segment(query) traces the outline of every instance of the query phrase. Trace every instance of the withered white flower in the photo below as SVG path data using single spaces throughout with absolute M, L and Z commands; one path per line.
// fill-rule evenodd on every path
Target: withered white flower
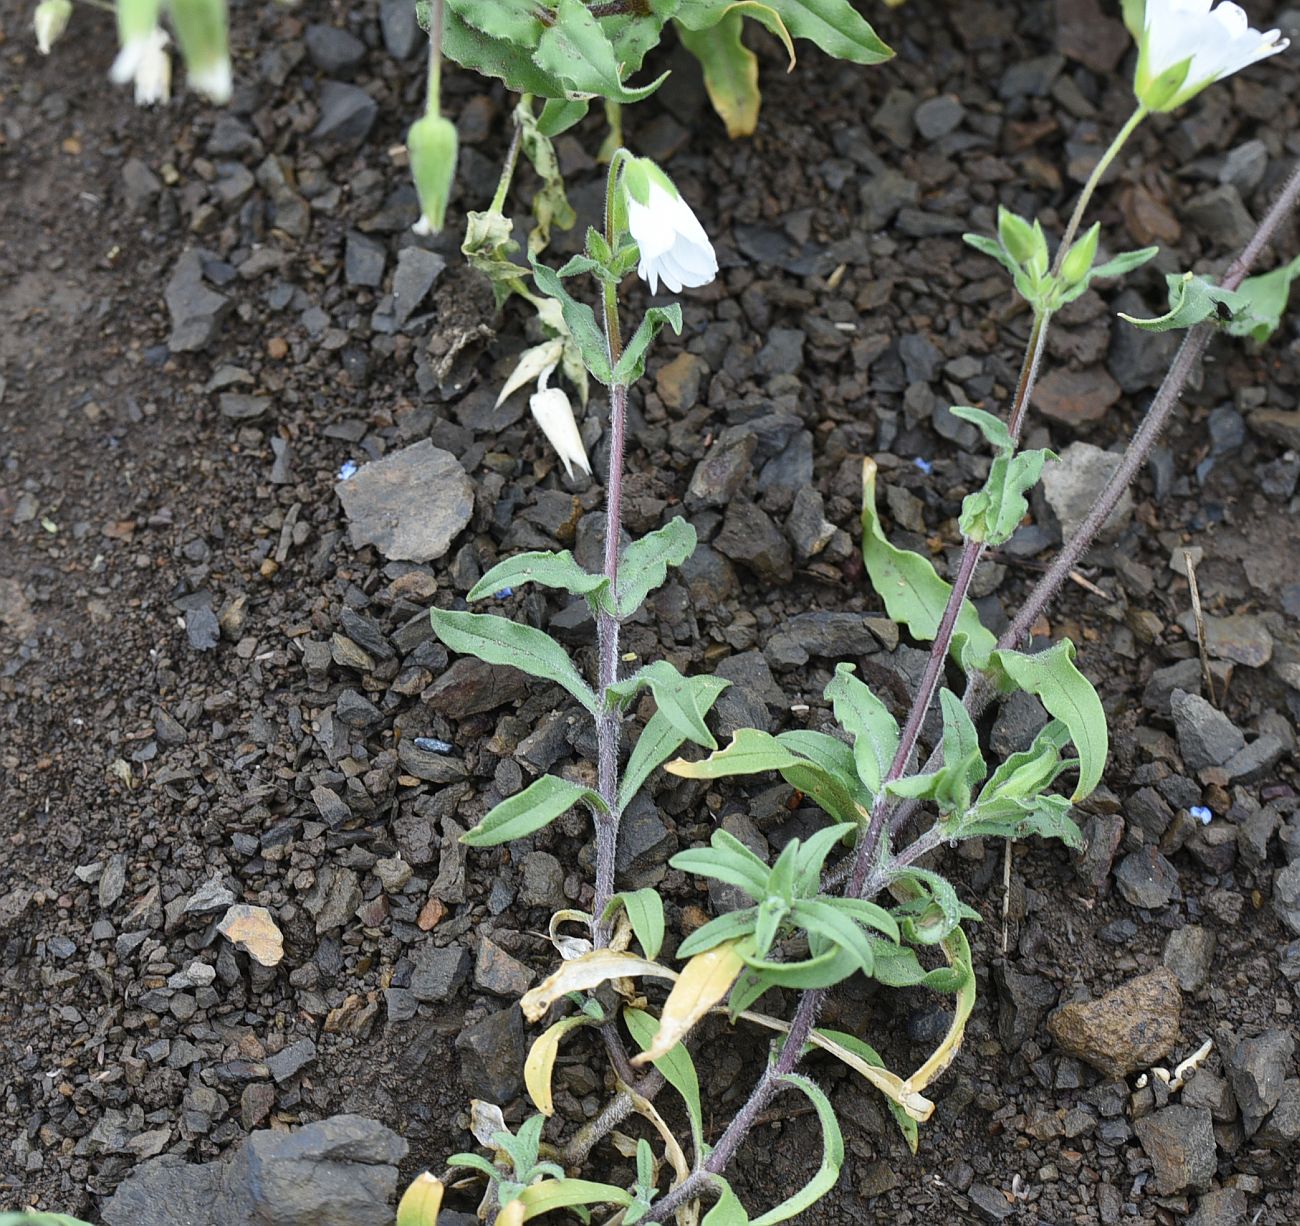
M 591 468 L 584 445 L 578 430 L 570 402 L 563 390 L 549 387 L 548 381 L 554 365 L 541 372 L 538 382 L 538 391 L 529 397 L 530 410 L 565 467 L 566 474 L 572 478 L 574 464 L 590 475 Z
M 718 273 L 718 264 L 714 250 L 702 225 L 669 178 L 654 162 L 644 158 L 630 158 L 621 178 L 626 204 L 628 228 L 639 249 L 638 275 L 649 284 L 652 293 L 657 292 L 660 278 L 669 292 L 678 293 L 685 287 L 697 287 L 710 283 Z
M 1211 84 L 1285 49 L 1289 44 L 1277 28 L 1264 33 L 1251 27 L 1246 12 L 1235 3 L 1223 2 L 1212 8 L 1212 0 L 1146 0 L 1134 87 L 1137 98 L 1149 110 L 1163 112 L 1174 110 Z
M 171 65 L 170 57 L 166 49 L 170 41 L 168 35 L 158 26 L 149 36 L 123 49 L 113 67 L 113 79 L 122 83 L 133 79 L 136 105 L 146 106 L 165 103 L 170 99 Z M 129 73 L 124 67 L 119 75 L 118 61 L 130 50 Z

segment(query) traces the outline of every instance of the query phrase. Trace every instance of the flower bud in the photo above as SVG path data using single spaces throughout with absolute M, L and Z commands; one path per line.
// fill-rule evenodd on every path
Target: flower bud
M 1094 223 L 1082 237 L 1075 241 L 1063 259 L 1061 267 L 1061 278 L 1068 286 L 1076 285 L 1084 280 L 1091 269 L 1097 253 L 1100 227 L 1098 223 Z
M 218 105 L 228 102 L 232 91 L 232 74 L 228 43 L 228 20 L 225 0 L 169 0 L 171 17 L 186 65 L 188 84 L 197 92 Z
M 1016 263 L 1022 266 L 1029 264 L 1035 252 L 1035 246 L 1033 229 L 1029 222 L 1004 207 L 999 206 L 997 222 L 998 235 L 1002 246 Z
M 72 12 L 72 0 L 42 0 L 34 12 L 34 26 L 38 49 L 42 55 L 48 55 L 52 46 L 64 32 Z
M 442 228 L 457 164 L 458 138 L 454 124 L 446 117 L 434 114 L 427 114 L 410 126 L 406 141 L 412 176 L 416 186 L 421 208 L 421 216 L 414 228 L 418 234 L 438 233 Z
M 117 0 L 115 11 L 119 43 L 119 51 L 110 70 L 110 77 L 116 84 L 124 84 L 135 79 L 141 58 L 147 54 L 156 55 L 158 26 L 161 9 L 161 0 Z

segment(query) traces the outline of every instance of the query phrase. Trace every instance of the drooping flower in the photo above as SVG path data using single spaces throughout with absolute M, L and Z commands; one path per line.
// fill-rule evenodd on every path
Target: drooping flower
M 638 275 L 649 284 L 652 293 L 656 293 L 661 278 L 669 292 L 678 293 L 684 287 L 697 287 L 710 283 L 718 273 L 718 264 L 714 250 L 702 225 L 669 178 L 654 162 L 644 158 L 633 158 L 628 161 L 622 176 L 629 230 L 639 249 Z
M 409 129 L 406 142 L 411 173 L 416 186 L 422 214 L 413 227 L 416 234 L 427 235 L 440 232 L 444 224 L 446 210 L 456 170 L 458 151 L 458 135 L 454 124 L 444 116 L 428 113 L 413 123 Z
M 1277 28 L 1264 33 L 1251 27 L 1245 10 L 1227 0 L 1212 8 L 1212 0 L 1146 0 L 1134 88 L 1139 102 L 1151 111 L 1166 112 L 1176 109 L 1211 84 L 1285 49 L 1289 44 Z
M 170 41 L 167 32 L 156 26 L 152 33 L 138 49 L 134 65 L 134 91 L 136 104 L 142 106 L 164 104 L 170 99 L 171 65 L 170 57 L 166 49 Z
M 228 20 L 226 0 L 169 0 L 170 15 L 187 68 L 187 82 L 191 88 L 215 104 L 223 105 L 230 100 L 233 84 L 228 39 Z
M 572 479 L 574 464 L 590 475 L 591 468 L 583 442 L 578 430 L 570 402 L 563 390 L 547 386 L 549 377 L 554 368 L 553 364 L 542 372 L 538 381 L 538 391 L 529 397 L 530 410 L 564 465 L 566 473 Z
M 157 56 L 161 0 L 117 0 L 115 10 L 119 44 L 119 50 L 110 69 L 110 79 L 118 85 L 136 80 L 140 60 L 147 55 Z
M 53 45 L 63 33 L 67 26 L 72 12 L 72 0 L 43 0 L 36 8 L 33 20 L 38 49 L 42 55 L 48 55 Z

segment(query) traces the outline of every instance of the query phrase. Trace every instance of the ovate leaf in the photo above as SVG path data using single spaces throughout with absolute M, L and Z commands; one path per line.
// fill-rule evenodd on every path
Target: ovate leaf
M 1169 309 L 1164 315 L 1150 319 L 1140 319 L 1121 312 L 1118 316 L 1134 326 L 1150 333 L 1190 328 L 1204 321 L 1226 322 L 1247 305 L 1239 293 L 1222 289 L 1203 277 L 1188 272 L 1184 274 L 1167 274 Z
M 832 702 L 833 713 L 840 725 L 854 737 L 854 759 L 858 776 L 873 797 L 877 794 L 898 750 L 899 732 L 897 723 L 884 705 L 854 673 L 854 665 L 840 662 L 824 696 Z
M 1074 664 L 1075 648 L 1070 640 L 1062 640 L 1049 649 L 1032 655 L 1006 650 L 993 652 L 992 663 L 1017 687 L 1036 695 L 1050 714 L 1064 723 L 1079 754 L 1080 778 L 1071 799 L 1077 802 L 1090 794 L 1101 780 L 1108 752 L 1108 732 L 1106 715 L 1095 689 Z
M 692 31 L 678 22 L 678 34 L 683 45 L 701 65 L 705 87 L 713 108 L 725 125 L 728 136 L 733 139 L 752 135 L 756 127 L 761 103 L 758 81 L 758 61 L 756 56 L 741 40 L 743 21 L 740 13 L 729 10 L 716 25 L 707 30 Z
M 496 805 L 478 824 L 461 837 L 461 842 L 475 847 L 492 846 L 522 838 L 547 825 L 576 804 L 585 803 L 599 812 L 608 812 L 605 801 L 594 791 L 553 775 L 546 775 L 536 780 L 526 788 Z
M 666 1052 L 654 1058 L 652 1062 L 656 1068 L 681 1096 L 687 1108 L 697 1161 L 701 1160 L 705 1151 L 702 1108 L 698 1075 L 689 1053 L 683 1044 L 677 1043 Z M 653 1046 L 659 1030 L 659 1020 L 643 1010 L 628 1007 L 624 1010 L 623 1017 L 630 1033 L 643 1051 Z
M 653 306 L 648 308 L 635 332 L 628 342 L 614 369 L 614 382 L 629 385 L 637 381 L 644 372 L 646 356 L 649 346 L 665 325 L 670 326 L 675 335 L 680 335 L 682 326 L 682 316 L 680 304 L 675 302 L 666 307 Z
M 609 385 L 612 378 L 607 346 L 590 306 L 573 298 L 564 287 L 558 275 L 546 265 L 533 261 L 532 266 L 534 280 L 541 292 L 558 302 L 564 323 L 588 370 L 600 382 Z
M 549 1117 L 554 1114 L 552 1094 L 552 1083 L 553 1071 L 560 1044 L 565 1035 L 576 1028 L 594 1024 L 594 1019 L 582 1014 L 563 1018 L 551 1026 L 532 1044 L 524 1066 L 524 1080 L 529 1096 L 543 1116 Z
M 544 1180 L 526 1187 L 517 1200 L 524 1205 L 524 1214 L 520 1221 L 529 1221 L 562 1208 L 585 1205 L 611 1204 L 626 1206 L 633 1202 L 633 1197 L 627 1191 L 611 1185 L 584 1180 L 567 1178 Z
M 621 907 L 626 911 L 634 933 L 640 943 L 645 957 L 652 959 L 657 957 L 661 949 L 665 930 L 665 924 L 663 904 L 657 892 L 650 888 L 643 888 L 635 891 L 625 892 L 614 895 L 607 906 L 603 918 L 608 919 Z
M 539 65 L 529 49 L 502 38 L 495 38 L 472 27 L 452 8 L 446 8 L 444 20 L 443 53 L 455 63 L 484 75 L 501 79 L 510 90 L 550 98 L 563 98 L 566 92 L 566 82 Z M 481 0 L 469 0 L 476 6 L 488 8 Z
M 594 714 L 599 710 L 595 693 L 578 672 L 563 648 L 542 631 L 497 616 L 430 609 L 430 615 L 433 627 L 441 641 L 453 651 L 474 656 L 490 664 L 512 666 L 532 676 L 558 683 Z
M 791 37 L 810 40 L 823 51 L 835 58 L 861 64 L 875 64 L 891 58 L 893 53 L 880 39 L 848 0 L 763 0 L 762 8 L 771 8 Z M 734 5 L 730 0 L 683 0 L 676 19 L 691 30 L 710 29 L 719 22 Z M 745 5 L 745 11 L 757 18 L 756 5 Z
M 697 536 L 694 527 L 681 517 L 675 517 L 669 523 L 633 542 L 624 550 L 619 563 L 615 603 L 617 617 L 625 618 L 635 613 L 649 593 L 664 584 L 669 566 L 681 566 L 696 548 Z
M 1227 325 L 1227 331 L 1233 335 L 1250 337 L 1261 344 L 1279 327 L 1287 306 L 1292 281 L 1300 274 L 1300 256 L 1268 273 L 1248 278 L 1241 283 L 1238 292 L 1244 302 L 1234 319 Z
M 578 564 L 568 550 L 560 552 L 532 551 L 516 555 L 495 565 L 475 584 L 466 597 L 471 602 L 494 595 L 500 591 L 527 583 L 534 583 L 587 598 L 594 609 L 609 608 L 608 595 L 609 583 L 607 578 L 587 572 Z
M 608 695 L 623 701 L 630 699 L 640 688 L 649 687 L 653 692 L 657 708 L 684 737 L 706 748 L 716 749 L 716 741 L 704 722 L 704 716 L 728 681 L 709 677 L 684 677 L 667 660 L 660 660 L 643 667 L 632 677 L 608 687 Z
M 648 85 L 638 88 L 626 87 L 623 83 L 619 64 L 608 36 L 582 0 L 558 0 L 555 11 L 556 21 L 541 34 L 534 56 L 537 64 L 546 72 L 566 82 L 573 92 L 623 103 L 638 101 L 654 92 L 668 75 L 664 74 Z
M 919 554 L 894 547 L 884 535 L 877 512 L 875 491 L 876 465 L 868 456 L 863 463 L 863 556 L 868 575 L 892 620 L 906 625 L 914 637 L 928 641 L 935 638 L 952 589 L 935 571 L 931 563 Z M 966 600 L 961 608 L 952 640 L 952 654 L 967 671 L 984 668 L 996 644 L 996 637 L 984 627 L 973 604 Z

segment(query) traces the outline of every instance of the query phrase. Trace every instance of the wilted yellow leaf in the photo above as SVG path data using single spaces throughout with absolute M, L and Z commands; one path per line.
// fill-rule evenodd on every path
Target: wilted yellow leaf
M 496 1217 L 494 1226 L 520 1226 L 525 1222 L 527 1214 L 527 1206 L 523 1200 L 517 1199 L 504 1207 Z
M 397 1209 L 396 1226 L 436 1226 L 444 1193 L 444 1184 L 426 1170 L 413 1181 L 404 1194 Z
M 684 1037 L 703 1016 L 727 994 L 745 964 L 738 950 L 739 941 L 724 943 L 691 958 L 687 963 L 663 1007 L 658 1031 L 651 1046 L 631 1060 L 633 1065 L 642 1065 L 665 1055 Z
M 657 963 L 629 954 L 600 949 L 565 962 L 542 983 L 525 994 L 520 1001 L 524 1016 L 531 1022 L 536 1022 L 545 1014 L 550 1005 L 570 991 L 584 992 L 614 978 L 646 976 L 676 980 L 678 973 Z
M 552 1025 L 533 1043 L 525 1063 L 524 1072 L 525 1085 L 532 1100 L 542 1114 L 549 1117 L 555 1113 L 552 1098 L 552 1077 L 561 1039 L 572 1029 L 590 1024 L 595 1020 L 583 1014 L 564 1018 Z
M 238 949 L 247 953 L 263 966 L 274 967 L 283 959 L 283 935 L 266 908 L 244 904 L 230 906 L 217 929 Z

